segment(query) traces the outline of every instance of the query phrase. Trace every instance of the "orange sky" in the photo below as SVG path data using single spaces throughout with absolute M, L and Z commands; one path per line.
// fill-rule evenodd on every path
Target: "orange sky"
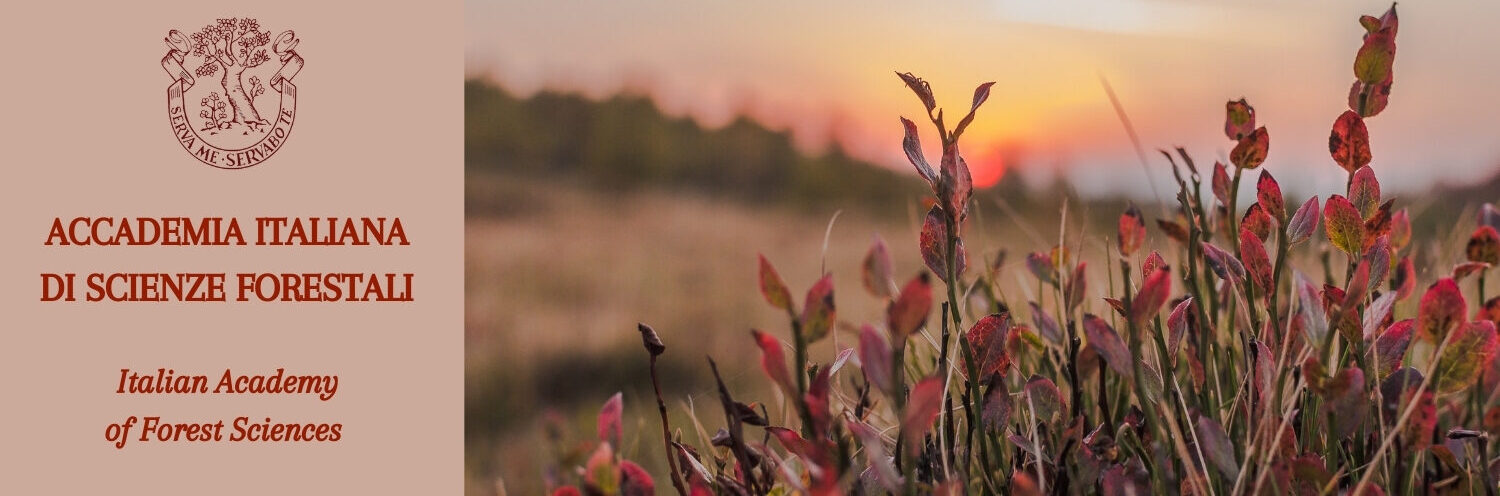
M 964 151 L 978 178 L 998 178 L 1000 164 L 1023 169 L 1036 180 L 1062 174 L 1083 192 L 1151 195 L 1147 179 L 1099 83 L 1100 74 L 1109 79 L 1148 149 L 1183 144 L 1203 163 L 1225 156 L 1232 145 L 1222 135 L 1223 101 L 1246 96 L 1273 138 L 1267 166 L 1291 192 L 1310 194 L 1342 189 L 1344 175 L 1327 154 L 1328 127 L 1343 110 L 1361 34 L 1359 14 L 1381 14 L 1390 3 L 1377 1 L 1306 4 L 1288 0 L 1234 3 L 1185 0 L 1047 1 L 993 0 L 940 3 L 828 1 L 697 2 L 649 0 L 634 2 L 470 0 L 466 5 L 466 63 L 470 74 L 488 77 L 523 95 L 548 87 L 602 97 L 626 89 L 650 92 L 668 113 L 691 116 L 710 126 L 745 112 L 773 127 L 791 129 L 801 145 L 814 150 L 836 137 L 857 156 L 909 171 L 900 151 L 900 114 L 921 121 L 922 106 L 892 73 L 909 70 L 931 82 L 941 105 L 961 115 L 977 83 L 996 80 L 990 99 L 965 137 Z M 1387 189 L 1403 190 L 1488 177 L 1500 163 L 1500 129 L 1493 106 L 1500 83 L 1500 5 L 1489 2 L 1403 3 L 1393 92 L 1388 110 L 1369 120 L 1375 167 Z M 1148 176 L 1166 191 L 1171 177 L 1161 168 Z M 1151 152 L 1152 167 L 1166 167 Z

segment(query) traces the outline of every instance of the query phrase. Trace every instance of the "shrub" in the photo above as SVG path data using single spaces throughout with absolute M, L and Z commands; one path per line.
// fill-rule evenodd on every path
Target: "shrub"
M 1467 260 L 1417 294 L 1408 212 L 1380 195 L 1364 120 L 1380 114 L 1390 97 L 1397 19 L 1394 6 L 1381 17 L 1361 17 L 1366 32 L 1355 58 L 1348 107 L 1331 125 L 1330 155 L 1349 174 L 1345 192 L 1288 204 L 1275 178 L 1262 168 L 1241 215 L 1239 183 L 1268 159 L 1270 135 L 1245 99 L 1227 102 L 1224 132 L 1234 144 L 1228 164 L 1213 163 L 1206 197 L 1199 168 L 1186 150 L 1163 151 L 1179 188 L 1175 203 L 1154 222 L 1167 252 L 1148 251 L 1146 214 L 1132 205 L 1120 215 L 1115 246 L 1101 263 L 1110 268 L 1103 306 L 1088 298 L 1085 260 L 1068 238 L 1024 258 L 1035 287 L 1033 301 L 999 293 L 1000 260 L 971 260 L 964 238 L 973 186 L 958 144 L 988 96 L 991 82 L 976 88 L 970 109 L 950 130 L 927 82 L 911 74 L 897 74 L 923 103 L 943 150 L 935 168 L 923 154 L 916 122 L 903 118 L 905 155 L 933 193 L 918 241 L 925 269 L 899 283 L 884 243 L 877 240 L 865 257 L 860 281 L 869 296 L 887 302 L 885 322 L 860 324 L 856 347 L 842 349 L 829 364 L 810 359 L 808 346 L 839 330 L 833 276 L 825 273 L 798 301 L 766 258 L 759 258 L 760 292 L 770 306 L 787 316 L 789 332 L 750 331 L 777 401 L 794 413 L 775 420 L 766 405 L 736 399 L 709 359 L 725 424 L 706 446 L 690 446 L 670 424 L 659 386 L 656 395 L 671 484 L 679 494 L 1153 494 L 1494 493 L 1500 469 L 1490 458 L 1491 439 L 1500 427 L 1495 360 L 1500 299 L 1485 299 L 1484 274 L 1500 260 L 1500 213 L 1487 204 L 1463 253 Z M 651 494 L 655 483 L 640 467 L 619 457 L 621 399 L 617 394 L 599 416 L 599 439 L 575 482 L 588 494 Z M 656 359 L 668 350 L 653 328 L 638 326 L 656 384 Z M 1291 266 L 1292 257 L 1322 262 L 1322 281 Z M 1415 296 L 1415 313 L 1397 311 L 1397 303 Z M 1473 307 L 1460 287 L 1473 279 Z M 579 494 L 568 485 L 555 494 Z

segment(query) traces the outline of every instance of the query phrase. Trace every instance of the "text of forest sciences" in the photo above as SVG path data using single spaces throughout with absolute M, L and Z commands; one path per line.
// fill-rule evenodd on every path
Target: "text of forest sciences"
M 227 422 L 222 419 L 202 421 L 198 420 L 172 420 L 157 416 L 136 416 L 132 415 L 117 423 L 110 423 L 105 430 L 105 439 L 113 443 L 115 449 L 123 449 L 129 442 L 196 443 L 224 442 L 239 443 L 332 443 L 342 440 L 343 423 L 286 422 L 266 417 L 253 418 L 248 416 L 239 416 Z

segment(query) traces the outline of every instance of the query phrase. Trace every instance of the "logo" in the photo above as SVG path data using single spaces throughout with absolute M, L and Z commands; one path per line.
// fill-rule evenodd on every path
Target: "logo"
M 175 138 L 187 152 L 205 164 L 222 169 L 244 169 L 265 162 L 281 148 L 289 137 L 296 115 L 297 88 L 291 81 L 305 63 L 295 49 L 299 41 L 291 29 L 284 31 L 273 40 L 269 30 L 263 31 L 255 18 L 223 18 L 189 35 L 174 29 L 164 38 L 169 50 L 160 63 L 173 80 L 167 89 L 168 119 Z

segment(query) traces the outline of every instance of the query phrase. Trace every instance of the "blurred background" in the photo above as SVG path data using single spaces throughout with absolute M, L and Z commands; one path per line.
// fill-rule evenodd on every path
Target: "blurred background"
M 941 106 L 961 115 L 978 83 L 996 81 L 962 148 L 980 188 L 967 240 L 971 255 L 993 263 L 1003 250 L 1012 261 L 1055 244 L 1060 227 L 1099 256 L 1126 201 L 1136 202 L 1154 219 L 1175 192 L 1168 165 L 1154 149 L 1183 145 L 1204 170 L 1234 145 L 1223 136 L 1224 101 L 1246 97 L 1273 138 L 1265 168 L 1278 178 L 1290 204 L 1344 190 L 1345 173 L 1327 155 L 1328 128 L 1345 106 L 1362 14 L 1380 15 L 1390 3 L 1273 1 L 1244 4 L 1183 0 L 958 1 L 939 5 L 854 2 L 507 2 L 471 0 L 466 3 L 466 474 L 470 494 L 539 494 L 559 459 L 593 436 L 592 418 L 610 394 L 625 393 L 625 450 L 655 474 L 662 474 L 653 399 L 635 323 L 653 324 L 669 347 L 661 368 L 674 425 L 691 425 L 688 410 L 697 407 L 709 433 L 719 413 L 704 355 L 719 359 L 731 389 L 754 392 L 763 386 L 747 338 L 750 327 L 787 335 L 785 316 L 764 303 L 756 288 L 757 252 L 774 262 L 797 299 L 826 270 L 834 274 L 840 321 L 853 325 L 882 318 L 882 304 L 859 287 L 859 264 L 874 238 L 887 242 L 901 281 L 922 269 L 915 242 L 927 188 L 904 160 L 898 115 L 922 122 L 923 106 L 893 73 L 910 71 L 930 82 Z M 1492 28 L 1500 3 L 1403 4 L 1391 106 L 1368 122 L 1376 171 L 1386 194 L 1411 210 L 1421 268 L 1444 271 L 1461 255 L 1440 247 L 1463 246 L 1479 203 L 1500 201 L 1500 130 L 1492 104 L 1500 79 L 1500 31 Z M 1105 92 L 1108 81 L 1147 152 L 1143 163 Z M 823 362 L 854 342 L 850 334 L 837 333 L 813 352 Z M 1016 300 L 1027 296 L 1011 263 L 1000 268 Z M 937 161 L 936 135 L 922 126 L 930 160 Z M 1152 227 L 1153 242 L 1165 248 L 1164 237 Z

